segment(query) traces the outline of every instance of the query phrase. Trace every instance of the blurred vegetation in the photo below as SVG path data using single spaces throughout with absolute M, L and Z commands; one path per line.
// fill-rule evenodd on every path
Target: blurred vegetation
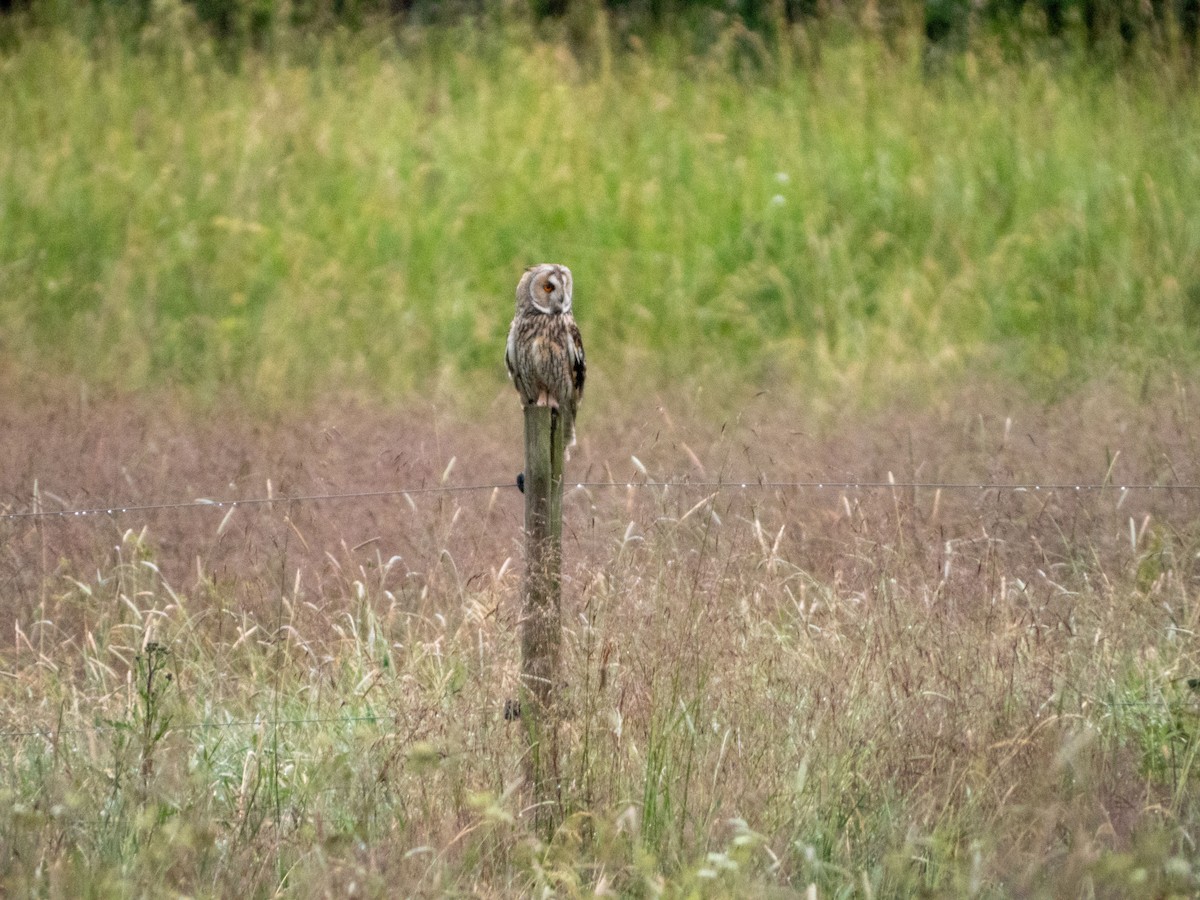
M 598 13 L 625 33 L 647 37 L 666 29 L 685 29 L 700 41 L 713 42 L 729 21 L 736 21 L 755 34 L 771 40 L 785 39 L 790 29 L 818 27 L 831 23 L 894 37 L 906 28 L 919 24 L 929 45 L 963 46 L 974 32 L 1001 33 L 1024 41 L 1036 35 L 1083 44 L 1091 51 L 1148 42 L 1160 47 L 1184 45 L 1195 52 L 1200 21 L 1200 0 L 900 0 L 553 0 L 185 0 L 213 36 L 237 49 L 266 44 L 281 30 L 303 29 L 320 32 L 340 27 L 359 29 L 367 23 L 389 20 L 401 28 L 411 24 L 454 25 L 481 18 L 530 16 L 540 22 L 559 20 L 567 22 L 575 37 L 585 36 Z M 115 15 L 126 29 L 140 30 L 153 20 L 155 0 L 90 0 L 90 4 L 73 4 L 66 0 L 0 0 L 0 13 L 25 8 L 53 21 L 76 21 L 81 14 Z
M 877 385 L 952 376 L 986 366 L 1049 389 L 1106 370 L 1194 364 L 1200 292 L 1200 107 L 1183 6 L 1137 6 L 1138 29 L 1125 30 L 1118 6 L 961 6 L 624 3 L 469 4 L 239 3 L 215 0 L 77 4 L 35 1 L 3 17 L 0 89 L 0 347 L 11 368 L 72 373 L 100 385 L 128 389 L 167 384 L 199 398 L 229 390 L 270 405 L 344 389 L 391 395 L 441 385 L 453 390 L 504 379 L 499 357 L 517 275 L 525 264 L 553 258 L 575 269 L 578 313 L 597 372 L 635 371 L 648 380 L 722 375 L 869 397 Z

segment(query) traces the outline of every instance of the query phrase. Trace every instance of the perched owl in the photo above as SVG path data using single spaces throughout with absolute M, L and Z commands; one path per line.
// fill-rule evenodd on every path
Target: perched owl
M 524 405 L 548 405 L 559 409 L 567 445 L 572 447 L 575 442 L 574 420 L 582 396 L 586 371 L 584 350 L 580 333 L 572 314 L 572 274 L 565 265 L 541 264 L 526 269 L 516 289 L 516 311 L 508 336 L 505 357 L 507 368 Z

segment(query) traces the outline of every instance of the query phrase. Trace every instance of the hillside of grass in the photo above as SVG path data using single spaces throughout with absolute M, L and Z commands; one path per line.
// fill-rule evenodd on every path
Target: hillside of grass
M 224 392 L 270 407 L 339 390 L 392 399 L 439 386 L 466 396 L 504 378 L 499 358 L 519 272 L 532 261 L 564 261 L 575 271 L 576 306 L 595 371 L 667 383 L 716 371 L 754 386 L 798 383 L 852 397 L 901 380 L 940 381 L 983 367 L 1044 388 L 1114 370 L 1195 365 L 1200 291 L 1200 97 L 1154 59 L 1102 73 L 1067 56 L 1033 55 L 1013 61 L 982 48 L 928 72 L 920 53 L 860 40 L 829 41 L 818 55 L 730 40 L 697 58 L 666 40 L 642 51 L 599 41 L 583 56 L 521 24 L 361 32 L 295 41 L 280 50 L 245 54 L 233 68 L 196 30 L 188 8 L 165 2 L 136 39 L 103 29 L 86 40 L 67 29 L 20 27 L 0 58 L 0 337 L 8 368 L 66 373 L 106 389 L 169 388 L 200 399 Z

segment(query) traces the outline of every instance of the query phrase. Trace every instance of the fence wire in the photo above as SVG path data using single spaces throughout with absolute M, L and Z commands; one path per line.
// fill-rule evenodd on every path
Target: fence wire
M 701 489 L 711 491 L 791 490 L 832 491 L 932 491 L 1028 493 L 1032 494 L 1109 492 L 1120 497 L 1133 492 L 1200 493 L 1200 483 L 1155 484 L 1148 483 L 1032 481 L 1014 482 L 974 481 L 938 482 L 926 481 L 813 479 L 809 480 L 769 480 L 761 477 L 697 480 L 686 477 L 656 479 L 646 477 L 642 479 L 564 482 L 564 490 Z M 519 489 L 515 480 L 469 484 L 410 487 L 362 491 L 228 498 L 199 498 L 191 500 L 109 505 L 53 510 L 35 509 L 0 513 L 0 521 L 63 519 L 126 515 L 136 513 L 182 510 L 195 511 L 249 507 L 288 507 L 305 504 Z M 385 714 L 353 716 L 315 717 L 198 722 L 170 725 L 170 731 L 194 731 L 256 727 L 287 728 L 323 725 L 369 723 L 383 726 L 399 720 L 400 716 Z M 122 722 L 63 728 L 50 727 L 0 731 L 0 742 L 38 737 L 56 741 L 60 737 L 114 732 L 131 727 Z M 1113 701 L 1107 706 L 1155 709 L 1170 707 L 1168 697 L 1157 701 Z
M 365 723 L 383 726 L 401 720 L 402 716 L 389 714 L 324 717 L 320 716 L 280 719 L 255 718 L 239 720 L 172 724 L 166 730 L 170 732 L 187 732 L 244 728 L 285 728 L 324 725 L 347 725 Z M 88 726 L 31 728 L 23 730 L 0 731 L 0 742 L 28 738 L 40 738 L 55 740 L 65 736 L 93 735 L 135 729 L 135 725 L 128 723 L 110 722 Z M 1101 701 L 1091 697 L 1089 703 L 1112 709 L 1131 709 L 1173 711 L 1172 698 L 1165 696 L 1150 700 L 1119 700 Z M 497 717 L 504 716 L 505 702 L 499 700 L 484 709 L 495 709 Z M 1194 683 L 1196 679 L 1179 678 L 1193 691 L 1200 690 Z
M 225 721 L 170 724 L 168 731 L 193 731 L 227 729 L 246 727 L 285 727 L 330 724 L 351 724 L 364 722 L 381 724 L 398 721 L 399 716 L 387 714 L 372 715 L 278 719 L 252 719 Z M 54 739 L 63 736 L 94 734 L 127 730 L 132 726 L 125 723 L 109 723 L 63 728 L 38 728 L 0 732 L 0 740 L 36 737 Z
M 1200 492 L 1200 484 L 1044 482 L 992 482 L 978 481 L 938 482 L 881 480 L 842 481 L 831 479 L 795 481 L 768 480 L 760 478 L 709 480 L 674 478 L 666 480 L 588 481 L 564 482 L 564 489 L 583 489 L 696 488 L 710 490 L 826 490 L 851 491 L 900 490 L 957 491 L 1029 493 L 1070 492 L 1080 493 L 1109 491 L 1119 494 L 1134 492 Z M 212 499 L 202 498 L 185 501 L 162 501 L 134 504 L 112 504 L 74 509 L 44 510 L 40 509 L 0 513 L 0 521 L 122 515 L 133 513 L 173 510 L 205 510 L 260 506 L 284 506 L 325 502 L 518 489 L 515 481 L 462 485 L 448 485 L 315 494 Z

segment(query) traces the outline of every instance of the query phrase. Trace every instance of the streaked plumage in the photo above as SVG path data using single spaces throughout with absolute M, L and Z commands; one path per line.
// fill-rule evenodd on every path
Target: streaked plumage
M 565 265 L 541 264 L 527 268 L 516 289 L 516 311 L 508 336 L 505 358 L 508 370 L 524 405 L 548 405 L 560 409 L 567 446 L 575 444 L 574 422 L 583 391 L 586 369 L 583 344 L 579 330 L 571 313 L 573 284 L 571 272 Z

